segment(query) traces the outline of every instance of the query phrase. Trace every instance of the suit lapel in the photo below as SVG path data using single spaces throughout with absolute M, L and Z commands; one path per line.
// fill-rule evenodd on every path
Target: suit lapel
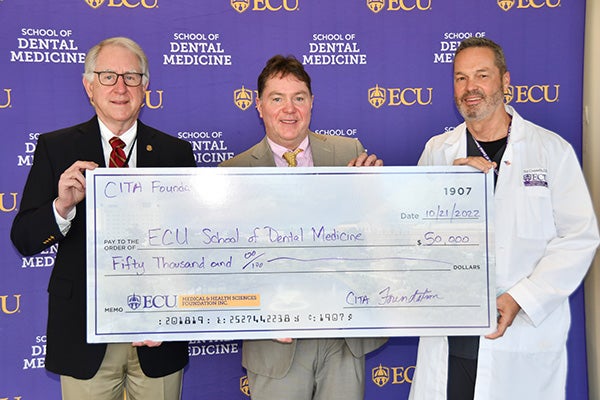
M 145 126 L 142 122 L 138 120 L 137 124 L 137 138 L 136 142 L 137 150 L 137 167 L 150 167 L 159 165 L 158 162 L 158 148 L 155 139 L 155 134 Z
M 256 167 L 264 166 L 271 167 L 275 167 L 276 165 L 273 156 L 273 154 L 268 143 L 266 135 L 262 141 L 257 144 L 254 148 L 251 155 L 252 159 L 250 161 L 251 166 Z
M 105 163 L 100 132 L 97 116 L 94 116 L 91 120 L 79 126 L 78 130 L 80 134 L 75 143 L 74 144 L 74 150 L 81 155 L 76 158 L 83 160 L 96 162 L 101 167 L 106 167 Z
M 309 138 L 310 146 L 312 154 L 313 162 L 314 166 L 333 165 L 334 163 L 334 150 L 332 145 L 327 142 L 327 138 L 324 136 L 319 136 L 313 133 L 314 132 L 309 132 Z

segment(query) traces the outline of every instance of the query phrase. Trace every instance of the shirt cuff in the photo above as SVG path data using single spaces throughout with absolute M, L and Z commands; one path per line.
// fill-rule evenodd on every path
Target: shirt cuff
M 61 216 L 57 211 L 55 205 L 56 200 L 53 200 L 52 206 L 56 222 L 63 236 L 66 236 L 71 226 L 71 222 L 74 218 L 76 214 L 76 206 L 67 215 L 66 219 Z

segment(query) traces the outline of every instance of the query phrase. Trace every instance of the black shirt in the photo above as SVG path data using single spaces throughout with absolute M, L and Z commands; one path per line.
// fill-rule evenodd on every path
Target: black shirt
M 469 359 L 477 359 L 479 346 L 479 336 L 448 336 L 449 346 L 449 354 L 453 356 Z M 486 142 L 478 141 L 479 145 L 488 156 L 490 160 L 495 162 L 497 165 L 494 177 L 494 187 L 495 187 L 501 164 L 501 160 L 506 147 L 508 136 L 491 142 Z M 467 129 L 467 156 L 484 156 L 478 146 L 471 133 Z

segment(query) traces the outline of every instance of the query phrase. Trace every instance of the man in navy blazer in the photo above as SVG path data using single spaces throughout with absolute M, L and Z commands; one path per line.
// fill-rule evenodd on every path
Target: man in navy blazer
M 266 136 L 251 148 L 219 165 L 225 167 L 352 166 L 383 165 L 383 161 L 372 155 L 367 155 L 361 143 L 355 139 L 317 134 L 309 130 L 313 100 L 310 77 L 300 62 L 292 56 L 286 57 L 278 55 L 270 59 L 258 78 L 258 95 L 256 105 L 265 126 Z M 242 351 L 242 364 L 247 369 L 250 393 L 253 400 L 271 400 L 275 399 L 298 400 L 364 400 L 365 354 L 378 348 L 385 342 L 386 338 L 345 338 L 299 339 L 283 338 L 275 340 L 244 340 Z M 288 153 L 294 153 L 294 161 L 288 160 Z
M 92 48 L 86 55 L 83 84 L 97 115 L 90 120 L 75 126 L 40 135 L 29 175 L 23 193 L 18 214 L 13 222 L 11 233 L 12 242 L 21 254 L 28 256 L 35 254 L 55 244 L 59 244 L 55 262 L 48 287 L 49 301 L 45 366 L 50 371 L 61 375 L 62 398 L 67 400 L 94 399 L 122 399 L 125 391 L 129 400 L 175 400 L 180 398 L 183 368 L 188 362 L 188 342 L 155 342 L 92 344 L 86 343 L 86 252 L 85 171 L 107 166 L 111 149 L 109 139 L 115 135 L 124 141 L 128 167 L 195 167 L 196 163 L 190 144 L 143 124 L 138 118 L 144 99 L 149 77 L 147 59 L 142 49 L 129 38 L 117 37 L 104 40 Z

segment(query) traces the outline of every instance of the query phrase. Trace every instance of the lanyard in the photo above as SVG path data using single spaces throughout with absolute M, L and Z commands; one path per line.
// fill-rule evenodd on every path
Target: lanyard
M 128 153 L 125 163 L 126 166 L 128 166 L 130 158 L 132 154 L 135 144 L 137 140 L 137 135 L 136 135 L 133 142 L 132 141 L 131 147 Z
M 471 133 L 471 136 L 478 149 L 481 154 L 487 161 L 492 162 L 494 162 L 492 160 L 480 144 Z M 507 147 L 509 140 L 511 131 L 512 123 L 512 119 L 511 122 L 508 127 L 506 139 L 506 145 Z M 496 166 L 494 169 L 494 172 L 497 176 L 499 173 L 499 167 L 498 162 Z

